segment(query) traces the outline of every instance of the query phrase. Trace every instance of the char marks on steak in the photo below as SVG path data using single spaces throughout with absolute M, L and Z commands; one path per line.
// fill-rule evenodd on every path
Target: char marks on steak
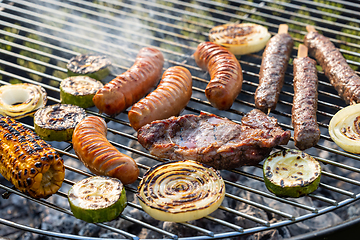
M 268 156 L 274 146 L 287 144 L 291 135 L 290 131 L 284 131 L 279 127 L 275 118 L 268 116 L 259 110 L 254 109 L 243 117 L 240 125 L 226 118 L 222 118 L 213 114 L 201 113 L 199 116 L 191 114 L 155 121 L 142 127 L 138 131 L 138 140 L 143 147 L 149 150 L 152 155 L 173 160 L 183 160 L 185 159 L 198 161 L 204 163 L 217 169 L 231 169 L 246 165 L 254 165 L 258 163 Z

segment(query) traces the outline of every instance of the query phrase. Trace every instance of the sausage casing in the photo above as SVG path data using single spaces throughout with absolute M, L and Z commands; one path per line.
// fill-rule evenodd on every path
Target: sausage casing
M 352 103 L 360 103 L 360 77 L 356 73 L 347 63 L 345 59 L 340 52 L 328 38 L 315 31 L 311 31 L 305 36 L 304 40 L 304 44 L 308 47 L 310 55 L 316 58 L 317 61 L 321 66 L 326 76 L 337 91 L 340 97 L 344 99 L 347 104 Z
M 278 101 L 280 93 L 282 87 L 284 82 L 284 78 L 286 70 L 290 57 L 293 46 L 293 39 L 288 33 L 284 33 L 277 34 L 269 40 L 263 53 L 263 56 L 259 74 L 259 84 L 255 92 L 255 104 L 257 108 L 265 112 L 267 112 L 269 109 L 274 110 Z
M 157 88 L 147 96 L 135 104 L 133 106 L 129 112 L 128 116 L 131 126 L 136 130 L 137 130 L 144 125 L 156 120 L 164 119 L 179 114 L 189 101 L 192 94 L 192 77 L 190 72 L 186 68 L 178 66 L 169 68 L 165 71 Z
M 318 86 L 318 82 L 316 64 L 314 60 L 308 57 L 295 58 L 293 63 L 294 81 L 294 93 L 292 111 L 292 122 L 294 129 L 294 134 L 295 146 L 302 150 L 312 147 L 317 144 L 320 138 L 320 131 L 318 126 L 316 117 L 318 94 L 317 90 Z
M 84 119 L 75 127 L 72 139 L 73 147 L 78 157 L 91 172 L 97 175 L 107 176 L 117 178 L 124 184 L 129 184 L 135 182 L 139 175 L 139 170 L 134 160 L 130 157 L 118 151 L 106 138 L 107 126 L 105 122 L 102 118 L 95 116 L 89 116 Z
M 154 48 L 149 47 L 147 48 L 142 48 L 139 52 L 133 66 L 125 72 L 112 80 L 103 87 L 104 88 L 99 89 L 93 99 L 95 105 L 102 114 L 102 112 L 112 116 L 116 115 L 123 111 L 135 103 L 153 88 L 158 82 L 161 76 L 164 60 L 162 53 L 158 50 Z
M 211 79 L 205 90 L 205 94 L 211 105 L 220 110 L 224 110 L 229 109 L 240 92 L 241 91 L 243 78 L 241 66 L 235 56 L 225 48 L 214 43 L 210 42 L 205 42 L 198 45 L 197 49 L 194 54 L 195 61 L 199 67 L 209 72 Z

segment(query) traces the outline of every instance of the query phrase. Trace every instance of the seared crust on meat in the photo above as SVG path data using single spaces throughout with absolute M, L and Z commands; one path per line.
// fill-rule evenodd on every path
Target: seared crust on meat
M 259 79 L 259 85 L 255 93 L 255 104 L 257 108 L 265 112 L 267 112 L 269 109 L 274 110 L 278 101 L 281 89 L 283 85 L 285 73 L 287 68 L 293 46 L 293 39 L 289 34 L 285 33 L 280 33 L 271 38 L 267 44 L 263 54 L 262 63 L 260 68 Z
M 328 38 L 315 31 L 311 31 L 305 36 L 304 41 L 305 46 L 308 47 L 310 55 L 316 58 L 317 61 L 321 66 L 325 74 L 340 96 L 344 99 L 347 104 L 355 102 L 356 103 L 360 103 L 360 78 L 355 72 L 347 63 L 345 59 L 340 52 Z
M 283 145 L 288 143 L 291 134 L 290 131 L 284 131 L 279 127 L 275 118 L 268 116 L 259 110 L 254 109 L 243 117 L 240 125 L 226 118 L 222 118 L 213 114 L 201 113 L 199 116 L 190 114 L 177 117 L 172 117 L 165 120 L 155 121 L 142 127 L 138 131 L 138 140 L 142 146 L 149 150 L 152 155 L 173 160 L 183 160 L 187 159 L 201 162 L 218 169 L 231 169 L 245 165 L 254 165 L 258 163 L 268 156 L 272 148 L 278 145 Z
M 294 94 L 292 112 L 292 122 L 294 129 L 294 134 L 295 146 L 302 150 L 312 147 L 317 144 L 320 138 L 320 131 L 317 122 L 316 113 L 317 109 L 318 91 L 317 93 L 318 84 L 317 71 L 314 60 L 308 57 L 294 59 L 293 65 L 294 67 Z

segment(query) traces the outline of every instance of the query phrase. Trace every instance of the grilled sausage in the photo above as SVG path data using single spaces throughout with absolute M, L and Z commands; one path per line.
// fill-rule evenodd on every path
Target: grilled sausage
M 237 96 L 241 92 L 243 78 L 241 66 L 235 56 L 225 48 L 214 43 L 210 42 L 205 42 L 198 45 L 197 49 L 194 54 L 195 60 L 198 66 L 203 69 L 209 71 L 211 79 L 205 90 L 205 94 L 211 105 L 220 110 L 225 110 L 230 108 Z
M 306 56 L 297 58 L 293 60 L 294 83 L 294 93 L 292 111 L 292 122 L 294 129 L 294 134 L 295 146 L 302 150 L 315 146 L 320 138 L 320 131 L 318 126 L 316 117 L 318 94 L 317 90 L 318 86 L 318 82 L 316 64 L 314 60 Z M 307 48 L 303 45 L 299 45 L 299 52 L 302 47 Z
M 256 107 L 264 112 L 275 109 L 279 98 L 280 92 L 282 88 L 284 82 L 284 78 L 286 70 L 290 57 L 293 46 L 293 40 L 291 36 L 287 33 L 278 33 L 273 37 L 269 40 L 264 51 L 259 75 L 259 84 L 255 92 L 255 103 Z
M 157 84 L 161 76 L 164 60 L 162 53 L 157 49 L 148 47 L 150 48 L 142 48 L 138 54 L 133 66 L 124 73 L 118 76 L 105 85 L 103 88 L 99 89 L 93 99 L 94 104 L 100 111 L 112 116 L 116 115 L 128 108 L 139 100 Z
M 314 57 L 321 66 L 326 76 L 337 91 L 340 97 L 344 99 L 347 104 L 352 103 L 360 103 L 360 78 L 355 72 L 347 63 L 345 59 L 340 52 L 328 38 L 322 35 L 309 26 L 308 27 L 309 33 L 305 36 L 304 40 L 304 44 L 308 47 L 310 55 Z
M 130 157 L 118 151 L 106 138 L 107 127 L 105 122 L 102 118 L 94 116 L 88 116 L 77 125 L 73 134 L 72 141 L 75 152 L 84 165 L 93 173 L 99 175 L 117 178 L 124 184 L 130 184 L 137 180 L 139 174 L 139 170 L 134 160 Z
M 137 130 L 144 125 L 153 121 L 167 118 L 179 114 L 184 107 L 186 106 L 190 99 L 192 94 L 192 77 L 190 72 L 185 67 L 176 66 L 168 69 L 163 73 L 162 79 L 157 88 L 147 96 L 134 105 L 129 112 L 128 116 L 131 126 L 136 130 Z

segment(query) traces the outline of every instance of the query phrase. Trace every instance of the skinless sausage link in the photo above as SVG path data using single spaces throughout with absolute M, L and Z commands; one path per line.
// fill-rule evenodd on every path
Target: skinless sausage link
M 156 120 L 161 120 L 173 116 L 178 115 L 181 111 L 186 106 L 190 99 L 192 94 L 192 77 L 190 72 L 186 68 L 178 66 L 169 68 L 165 71 L 157 88 L 147 96 L 134 105 L 129 112 L 128 116 L 131 126 L 136 130 L 137 130 L 144 125 Z
M 256 90 L 255 95 L 255 103 L 256 107 L 264 112 L 275 109 L 279 98 L 280 92 L 282 88 L 284 82 L 284 78 L 286 70 L 290 57 L 293 46 L 293 39 L 289 34 L 285 33 L 280 33 L 271 38 L 267 44 L 265 49 L 263 55 L 259 76 L 259 84 Z
M 309 57 L 295 58 L 293 63 L 294 69 L 294 94 L 292 112 L 292 122 L 294 129 L 294 134 L 295 146 L 302 150 L 307 149 L 316 145 L 320 138 L 321 133 L 317 123 L 316 113 L 317 109 L 318 91 L 317 93 L 318 83 L 316 62 Z
M 161 76 L 164 60 L 162 53 L 158 50 L 154 48 L 149 47 L 147 48 L 142 48 L 139 52 L 133 66 L 125 72 L 109 82 L 103 88 L 99 89 L 93 99 L 95 105 L 102 114 L 102 112 L 112 116 L 116 115 L 125 110 L 139 100 L 157 84 Z
M 213 106 L 220 110 L 224 110 L 229 109 L 240 92 L 241 91 L 243 78 L 241 66 L 235 56 L 225 48 L 214 43 L 210 42 L 205 42 L 198 45 L 197 49 L 194 55 L 195 60 L 198 66 L 209 72 L 211 79 L 205 90 L 205 94 L 212 106 Z
M 75 152 L 79 158 L 90 171 L 96 175 L 107 176 L 117 178 L 125 185 L 135 182 L 139 175 L 139 170 L 134 160 L 130 157 L 118 151 L 106 138 L 107 127 L 105 122 L 102 118 L 94 116 L 90 116 L 79 122 L 74 131 L 72 141 Z
M 304 37 L 304 44 L 308 47 L 310 55 L 316 58 L 317 61 L 321 66 L 326 76 L 337 91 L 340 97 L 344 99 L 347 104 L 352 103 L 360 103 L 360 78 L 355 72 L 347 63 L 345 59 L 340 52 L 328 38 L 315 31 L 311 31 Z

